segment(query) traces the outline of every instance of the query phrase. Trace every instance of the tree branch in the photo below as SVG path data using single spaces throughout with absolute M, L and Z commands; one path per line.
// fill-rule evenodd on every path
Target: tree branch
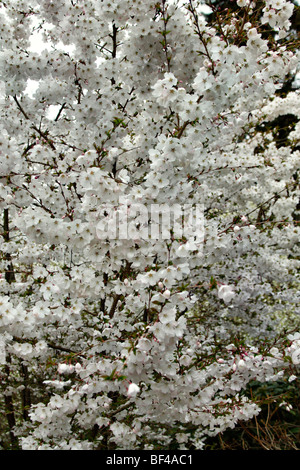
M 45 133 L 34 124 L 31 125 L 31 126 L 49 145 L 53 150 L 57 150 L 56 149 L 53 143 L 49 138 L 47 134 Z M 21 105 L 16 96 L 15 94 L 13 97 L 13 98 L 17 105 L 20 112 L 24 115 L 25 119 L 31 121 L 30 117 L 28 115 Z

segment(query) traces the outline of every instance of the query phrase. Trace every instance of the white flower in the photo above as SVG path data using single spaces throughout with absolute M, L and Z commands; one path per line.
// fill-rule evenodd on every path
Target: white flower
M 257 28 L 252 28 L 250 29 L 249 29 L 247 34 L 249 39 L 256 38 L 258 37 L 258 33 L 256 29 Z
M 171 294 L 169 290 L 168 289 L 164 291 L 162 295 L 167 299 L 169 299 Z
M 294 351 L 291 356 L 293 364 L 297 365 L 300 364 L 300 347 Z
M 5 202 L 8 204 L 13 204 L 15 200 L 13 196 L 9 194 L 8 194 L 5 199 Z
M 155 85 L 152 86 L 153 90 L 153 96 L 154 96 L 159 100 L 161 104 L 167 104 L 168 101 L 173 99 L 176 97 L 175 88 L 172 88 L 176 85 L 177 81 L 177 80 L 172 73 L 166 73 L 164 79 L 162 80 L 158 80 Z
M 140 387 L 134 383 L 131 383 L 128 388 L 127 393 L 128 397 L 132 398 L 137 396 L 136 395 L 139 393 L 140 390 Z
M 188 436 L 186 434 L 182 433 L 177 433 L 179 434 L 175 434 L 177 435 L 175 436 L 178 443 L 184 443 L 188 441 Z
M 175 323 L 176 315 L 176 308 L 166 305 L 163 309 L 159 315 L 159 318 L 160 322 L 166 325 L 167 324 L 173 324 L 174 321 Z
M 244 7 L 248 4 L 247 0 L 237 0 L 237 5 L 240 7 Z
M 89 150 L 85 153 L 79 156 L 76 160 L 77 164 L 83 166 L 83 167 L 87 166 L 93 162 L 97 157 L 97 153 L 94 149 L 90 149 L 92 150 Z
M 237 367 L 240 369 L 244 369 L 246 365 L 244 360 L 242 359 L 240 359 L 237 364 Z
M 72 365 L 64 364 L 66 363 L 62 363 L 58 365 L 58 369 L 57 369 L 59 374 L 69 374 L 73 372 L 74 368 Z
M 168 87 L 170 88 L 176 85 L 177 84 L 177 80 L 173 73 L 167 72 L 164 75 L 164 80 L 163 80 L 166 85 L 166 87 Z
M 127 170 L 125 169 L 123 169 L 119 172 L 118 177 L 119 178 L 121 182 L 126 183 L 128 183 L 130 181 L 130 177 Z
M 65 373 L 68 369 L 68 365 L 66 364 L 59 364 L 58 367 L 58 373 L 61 374 Z
M 150 341 L 146 338 L 141 338 L 137 346 L 137 350 L 138 349 L 142 351 L 147 352 L 151 349 L 152 345 Z
M 218 288 L 218 297 L 223 300 L 224 300 L 225 303 L 229 303 L 235 295 L 235 293 L 233 287 L 229 285 L 223 285 L 219 287 Z
M 288 380 L 290 382 L 291 382 L 297 379 L 297 376 L 293 375 L 291 375 Z

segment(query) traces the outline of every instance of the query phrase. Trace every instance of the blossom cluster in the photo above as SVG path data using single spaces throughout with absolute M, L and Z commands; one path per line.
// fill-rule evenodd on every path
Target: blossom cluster
M 8 402 L 25 418 L 21 424 L 8 422 L 12 446 L 27 449 L 144 449 L 173 447 L 202 449 L 208 438 L 260 413 L 260 406 L 244 393 L 251 381 L 294 380 L 299 371 L 299 223 L 299 123 L 300 95 L 296 89 L 282 97 L 279 92 L 285 79 L 297 69 L 299 57 L 288 42 L 293 5 L 285 0 L 265 0 L 260 16 L 253 1 L 236 1 L 243 16 L 233 16 L 221 37 L 218 24 L 210 24 L 202 14 L 197 1 L 63 0 L 59 2 L 14 0 L 1 4 L 0 19 L 2 42 L 0 53 L 1 112 L 0 165 L 0 207 L 3 223 L 0 250 L 0 371 Z M 194 226 L 202 230 L 200 240 L 191 230 L 180 236 L 169 229 L 167 238 L 138 237 L 139 219 L 133 216 L 135 203 L 155 207 L 202 207 L 203 213 Z M 104 236 L 114 217 L 124 215 L 124 203 L 131 225 L 126 237 Z M 271 121 L 287 115 L 294 117 L 283 146 L 269 127 Z M 32 45 L 37 33 L 43 40 L 44 51 L 37 53 Z M 262 32 L 266 24 L 275 34 L 268 39 Z M 287 320 L 295 331 L 283 336 Z M 29 94 L 28 83 L 36 86 Z M 182 219 L 180 210 L 174 218 Z

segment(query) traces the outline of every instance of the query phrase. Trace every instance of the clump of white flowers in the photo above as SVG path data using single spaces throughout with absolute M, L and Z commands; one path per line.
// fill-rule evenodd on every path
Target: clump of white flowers
M 27 449 L 102 449 L 108 442 L 121 449 L 167 448 L 176 441 L 180 447 L 203 449 L 206 439 L 260 413 L 259 405 L 243 393 L 251 381 L 295 380 L 299 370 L 299 333 L 281 337 L 282 317 L 290 322 L 299 315 L 299 226 L 296 222 L 300 193 L 295 174 L 299 171 L 300 96 L 296 89 L 281 98 L 277 93 L 287 77 L 296 70 L 299 58 L 288 38 L 293 5 L 285 0 L 263 0 L 262 8 L 247 0 L 236 0 L 242 15 L 226 11 L 226 20 L 208 24 L 196 1 L 60 0 L 1 1 L 0 16 L 2 43 L 0 53 L 0 208 L 2 224 L 0 254 L 0 373 L 7 400 L 0 403 L 7 447 Z M 285 147 L 268 128 L 269 122 L 288 114 L 293 117 Z M 37 34 L 43 41 L 41 53 L 34 47 Z M 266 38 L 265 25 L 274 30 Z

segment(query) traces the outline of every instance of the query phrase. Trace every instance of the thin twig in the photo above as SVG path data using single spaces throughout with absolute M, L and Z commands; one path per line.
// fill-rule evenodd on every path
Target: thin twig
M 56 149 L 53 143 L 49 138 L 47 134 L 45 133 L 34 124 L 31 125 L 31 126 L 49 145 L 53 150 L 57 150 Z M 13 98 L 16 103 L 18 107 L 18 108 L 27 120 L 31 121 L 30 117 L 29 116 L 23 108 L 17 98 L 15 94 L 13 97 Z

